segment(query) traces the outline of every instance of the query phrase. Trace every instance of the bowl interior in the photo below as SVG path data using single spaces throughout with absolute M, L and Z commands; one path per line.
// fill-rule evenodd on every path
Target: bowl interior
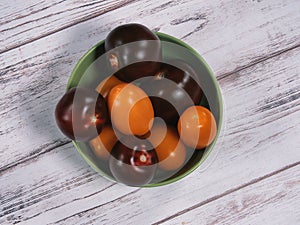
M 166 175 L 162 173 L 155 174 L 159 182 L 154 181 L 150 184 L 144 186 L 146 187 L 150 187 L 168 184 L 176 181 L 184 177 L 196 169 L 207 158 L 216 142 L 219 135 L 222 123 L 222 112 L 223 110 L 222 99 L 218 83 L 211 70 L 203 58 L 192 48 L 180 40 L 168 35 L 158 32 L 157 34 L 160 40 L 182 46 L 188 50 L 189 54 L 183 54 L 176 48 L 174 48 L 170 45 L 163 45 L 162 51 L 164 59 L 178 59 L 186 61 L 193 66 L 199 76 L 201 87 L 206 97 L 202 99 L 200 104 L 210 109 L 216 119 L 218 131 L 217 130 L 217 135 L 212 144 L 203 150 L 198 150 L 194 151 L 185 166 L 176 173 L 167 179 L 168 180 L 161 181 L 160 177 Z M 102 80 L 106 78 L 99 73 L 99 69 L 108 67 L 104 65 L 91 66 L 96 59 L 105 53 L 104 46 L 104 41 L 101 41 L 90 49 L 79 61 L 75 67 L 69 79 L 67 86 L 67 90 L 78 85 L 80 81 L 80 86 L 86 86 L 90 88 L 95 88 Z M 81 155 L 93 169 L 107 178 L 115 181 L 108 167 L 108 163 L 94 155 L 93 151 L 87 143 L 73 141 L 73 143 Z M 88 69 L 88 75 L 86 72 Z M 84 76 L 84 79 L 80 79 Z

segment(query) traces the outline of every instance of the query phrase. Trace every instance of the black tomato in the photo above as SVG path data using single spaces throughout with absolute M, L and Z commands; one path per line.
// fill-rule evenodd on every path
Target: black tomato
M 116 28 L 110 32 L 105 41 L 105 49 L 108 54 L 108 59 L 109 63 L 115 72 L 115 76 L 121 80 L 126 82 L 130 82 L 139 78 L 149 76 L 153 76 L 160 67 L 161 51 L 161 46 L 158 36 L 146 27 L 140 24 L 125 24 L 127 25 L 122 25 Z M 116 48 L 120 46 L 120 48 Z
M 132 136 L 126 136 L 116 143 L 111 152 L 111 155 L 109 159 L 109 166 L 112 173 L 116 180 L 127 185 L 132 186 L 141 186 L 149 183 L 153 179 L 155 172 L 157 168 L 158 158 L 156 153 L 153 147 L 149 141 L 136 138 Z
M 163 63 L 159 71 L 155 77 L 145 80 L 145 82 L 142 82 L 140 87 L 149 95 L 154 109 L 155 116 L 160 117 L 165 120 L 166 123 L 171 124 L 176 124 L 179 118 L 179 115 L 183 113 L 184 110 L 193 105 L 198 105 L 200 102 L 203 95 L 201 87 L 199 86 L 199 82 L 195 82 L 198 80 L 198 76 L 196 72 L 191 66 L 184 62 L 179 60 L 175 60 L 177 61 L 172 61 L 172 65 L 171 64 Z M 173 65 L 177 65 L 179 67 L 173 66 Z
M 90 140 L 98 135 L 101 131 L 104 126 L 105 122 L 109 119 L 108 115 L 107 106 L 103 97 L 95 91 L 89 89 L 77 87 L 71 89 L 61 98 L 56 107 L 55 112 L 56 121 L 58 126 L 63 133 L 68 137 L 73 140 L 80 141 L 86 141 Z

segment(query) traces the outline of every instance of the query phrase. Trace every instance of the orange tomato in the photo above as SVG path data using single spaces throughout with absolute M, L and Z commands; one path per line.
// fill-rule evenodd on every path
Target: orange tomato
M 180 169 L 183 165 L 185 160 L 186 154 L 186 149 L 180 140 L 175 128 L 167 127 L 163 124 L 154 124 L 150 132 L 151 133 L 148 139 L 154 147 L 158 156 L 159 162 L 159 168 L 166 170 L 173 170 Z
M 109 93 L 112 88 L 119 84 L 123 83 L 125 83 L 121 81 L 113 75 L 105 79 L 96 87 L 96 91 L 99 93 L 107 100 L 108 96 Z
M 90 141 L 89 144 L 94 152 L 96 156 L 97 156 L 104 159 L 108 159 L 108 158 L 113 147 L 116 143 L 118 140 L 118 139 L 114 131 L 110 125 L 106 125 L 102 130 L 100 134 L 95 138 Z
M 185 110 L 181 116 L 178 122 L 178 131 L 180 135 L 181 140 L 187 145 L 193 148 L 200 149 L 204 148 L 210 144 L 214 139 L 216 135 L 217 129 L 215 118 L 209 110 L 201 106 L 192 106 Z
M 116 86 L 110 91 L 108 98 L 108 108 L 111 116 L 111 120 L 114 126 L 120 131 L 125 134 L 130 135 L 143 135 L 148 132 L 151 128 L 153 123 L 154 111 L 150 99 L 144 91 L 138 87 L 132 84 L 123 83 Z

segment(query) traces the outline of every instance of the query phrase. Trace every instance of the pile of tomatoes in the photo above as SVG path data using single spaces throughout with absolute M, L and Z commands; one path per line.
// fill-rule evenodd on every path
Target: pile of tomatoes
M 190 64 L 181 60 L 172 60 L 168 63 L 161 61 L 162 53 L 160 42 L 157 35 L 141 24 L 126 24 L 118 27 L 111 31 L 105 41 L 105 49 L 107 56 L 107 61 L 114 73 L 99 84 L 96 89 L 77 87 L 70 89 L 57 104 L 55 113 L 58 126 L 63 133 L 72 140 L 88 143 L 96 156 L 106 161 L 113 177 L 118 181 L 131 186 L 141 186 L 152 182 L 157 170 L 172 171 L 177 171 L 183 167 L 186 162 L 187 151 L 203 149 L 212 143 L 216 135 L 217 128 L 214 116 L 207 108 L 199 105 L 204 95 L 197 79 L 198 75 Z M 180 64 L 180 68 L 175 66 Z

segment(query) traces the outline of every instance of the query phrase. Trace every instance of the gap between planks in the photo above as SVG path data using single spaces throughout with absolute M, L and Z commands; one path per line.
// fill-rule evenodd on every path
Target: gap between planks
M 289 9 L 294 8 L 285 3 L 285 8 L 288 13 L 278 13 L 286 10 L 279 10 L 277 7 L 282 5 L 282 1 L 278 1 L 279 5 L 275 7 L 273 3 L 271 8 L 267 10 L 270 14 L 267 18 L 268 23 L 263 23 L 258 22 L 251 25 L 252 21 L 245 20 L 246 27 L 241 33 L 234 29 L 232 33 L 237 33 L 238 38 L 232 38 L 231 32 L 227 32 L 225 44 L 218 42 L 217 36 L 211 41 L 207 41 L 206 35 L 220 29 L 219 21 L 213 18 L 218 18 L 219 12 L 216 8 L 225 8 L 220 11 L 226 14 L 232 6 L 227 4 L 219 6 L 220 1 L 216 0 L 209 7 L 200 5 L 194 10 L 194 4 L 187 4 L 188 13 L 185 11 L 181 13 L 181 8 L 178 4 L 162 5 L 159 0 L 153 0 L 153 4 L 150 2 L 144 10 L 143 4 L 134 3 L 70 28 L 22 47 L 13 50 L 7 53 L 12 60 L 17 59 L 18 63 L 10 66 L 3 71 L 5 82 L 16 82 L 16 87 L 12 87 L 10 83 L 6 83 L 9 97 L 17 104 L 21 106 L 25 106 L 23 100 L 26 95 L 33 96 L 32 100 L 40 102 L 38 91 L 42 90 L 38 80 L 35 80 L 33 76 L 26 72 L 32 70 L 36 75 L 44 80 L 43 71 L 51 76 L 46 78 L 43 86 L 50 84 L 54 88 L 61 92 L 62 89 L 57 87 L 55 82 L 63 80 L 54 74 L 58 72 L 62 75 L 67 77 L 69 73 L 70 68 L 90 45 L 99 41 L 99 35 L 103 40 L 103 35 L 109 31 L 115 23 L 120 24 L 126 20 L 134 7 L 134 18 L 138 18 L 143 17 L 141 23 L 153 23 L 152 16 L 154 12 L 160 17 L 164 17 L 169 10 L 170 14 L 163 24 L 157 24 L 154 28 L 161 29 L 168 33 L 178 37 L 182 36 L 194 28 L 198 22 L 202 24 L 202 19 L 198 20 L 203 15 L 210 23 L 201 34 L 200 32 L 190 37 L 185 41 L 192 45 L 200 47 L 203 54 L 207 59 L 217 75 L 225 74 L 250 63 L 261 57 L 269 55 L 279 49 L 287 48 L 299 43 L 296 38 L 299 33 L 296 25 L 288 26 L 289 30 L 295 32 L 290 32 L 286 29 L 280 28 L 278 33 L 278 27 L 284 27 L 283 24 L 292 24 L 292 21 L 297 20 L 297 16 Z M 21 127 L 20 132 L 12 125 L 7 125 L 3 135 L 10 137 L 17 135 L 26 130 L 27 126 L 32 127 L 33 131 L 37 131 L 41 125 L 36 120 L 35 112 L 42 112 L 42 107 L 37 107 L 33 104 L 29 104 L 24 112 L 17 108 L 5 110 L 4 114 L 5 118 L 13 118 L 17 128 Z M 53 143 L 53 140 L 62 140 L 61 136 L 57 136 L 57 129 L 52 129 L 54 124 L 48 113 L 44 124 L 52 122 L 51 130 L 53 137 L 44 134 L 46 141 L 42 141 L 38 140 L 31 143 L 27 142 L 23 136 L 16 148 L 22 149 L 22 143 L 27 144 L 24 152 L 17 155 L 18 151 L 9 151 L 7 161 L 3 160 L 3 167 L 13 164 L 23 159 L 37 155 L 36 149 L 45 151 L 45 147 L 41 148 L 45 143 Z M 18 99 L 17 95 L 11 93 L 10 89 L 15 90 L 22 88 L 22 82 L 17 80 L 22 78 L 24 74 L 19 72 L 24 71 L 27 76 L 35 82 L 29 83 L 25 78 L 26 88 L 24 94 Z M 230 21 L 241 15 L 247 15 L 248 10 L 242 12 L 238 5 L 234 12 L 230 12 Z M 47 53 L 39 50 L 39 42 L 44 43 L 46 39 L 50 39 L 49 46 L 52 50 Z M 76 37 L 71 43 L 68 38 L 61 43 L 59 40 L 65 32 L 70 30 L 70 37 Z M 57 102 L 53 100 L 58 98 L 57 94 L 50 94 L 42 93 L 47 97 L 52 98 L 52 106 Z M 253 9 L 257 12 L 264 9 L 263 6 L 253 3 Z M 229 60 L 223 60 L 220 53 L 227 55 L 236 52 Z M 25 114 L 27 123 L 23 126 L 22 120 L 15 115 Z M 107 24 L 100 27 L 94 25 L 100 19 Z M 251 32 L 254 28 L 256 35 L 243 38 L 245 34 Z M 197 43 L 198 36 L 204 44 L 203 48 Z M 264 45 L 260 46 L 255 45 L 256 38 Z M 53 44 L 58 39 L 59 48 L 54 48 Z M 75 36 L 80 32 L 85 33 L 83 37 Z M 45 58 L 41 61 L 35 60 L 35 57 L 41 57 Z M 87 37 L 90 40 L 82 45 L 81 40 L 86 40 Z M 42 73 L 36 72 L 40 66 L 43 69 Z M 123 2 L 129 0 L 115 0 L 112 2 Z M 50 26 L 51 30 L 61 26 Z M 4 100 L 3 103 L 10 105 L 9 101 Z M 7 146 L 14 147 L 9 141 Z M 179 23 L 179 27 L 171 25 Z M 238 23 L 237 26 L 243 25 L 243 23 Z M 270 3 L 264 3 L 266 7 Z M 271 34 L 268 37 L 264 34 Z M 162 12 L 167 8 L 167 12 Z M 214 47 L 205 47 L 210 45 Z M 241 8 L 245 8 L 243 4 Z M 42 35 L 39 31 L 38 35 Z M 34 89 L 34 93 L 30 92 Z M 12 110 L 12 114 L 8 111 Z M 182 3 L 187 3 L 183 0 Z M 94 13 L 98 10 L 93 10 Z M 48 31 L 43 30 L 43 33 Z
M 217 77 L 218 82 L 219 81 L 236 73 L 242 71 L 246 69 L 262 62 L 278 56 L 282 54 L 300 47 L 300 44 L 297 44 L 293 46 L 279 51 L 274 52 L 266 56 L 261 57 L 251 62 L 244 66 L 238 67 L 231 72 L 223 74 Z M 27 157 L 23 158 L 23 159 L 16 162 L 7 166 L 0 168 L 0 175 L 19 165 L 30 162 L 31 161 L 44 154 L 52 151 L 59 147 L 60 147 L 67 144 L 71 142 L 71 141 L 60 142 L 59 144 L 49 148 L 44 151 L 38 152 L 40 151 L 36 150 L 37 154 L 31 154 Z
M 100 205 L 87 209 L 78 213 L 73 214 L 60 220 L 54 222 L 53 224 L 57 224 L 66 220 L 73 217 L 74 216 L 82 214 L 94 209 L 99 208 L 97 207 L 101 207 L 103 206 L 120 200 L 127 196 L 135 193 L 139 191 L 142 188 L 139 188 L 135 190 L 119 197 L 117 198 Z
M 260 63 L 269 59 L 279 56 L 279 55 L 295 49 L 299 47 L 300 47 L 300 43 L 297 43 L 297 44 L 293 46 L 282 50 L 276 51 L 268 55 L 260 57 L 260 58 L 254 60 L 246 65 L 239 67 L 238 67 L 232 71 L 221 75 L 216 78 L 219 80 L 221 80 L 234 74 L 248 68 Z
M 26 45 L 43 38 L 56 33 L 81 23 L 85 22 L 89 20 L 97 17 L 101 15 L 105 14 L 109 12 L 123 7 L 131 4 L 135 2 L 137 2 L 137 0 L 129 0 L 119 5 L 109 7 L 106 9 L 102 11 L 95 13 L 91 15 L 88 15 L 84 18 L 82 18 L 78 20 L 73 23 L 68 24 L 61 27 L 57 29 L 41 35 L 33 38 L 29 40 L 23 42 L 19 44 L 12 45 L 12 46 L 4 50 L 0 51 L 0 54 L 10 51 L 21 46 L 22 46 Z M 0 172 L 1 174 L 1 170 Z
M 290 169 L 300 165 L 300 161 L 297 162 L 289 165 L 288 165 L 278 170 L 277 170 L 265 175 L 258 178 L 256 178 L 246 183 L 234 188 L 228 190 L 220 194 L 210 198 L 204 201 L 190 207 L 178 212 L 177 213 L 170 216 L 157 222 L 152 224 L 153 225 L 158 225 L 167 222 L 167 221 L 182 215 L 188 212 L 198 208 L 214 201 L 240 190 L 249 186 L 260 182 L 273 176 Z
M 214 201 L 246 187 L 253 184 L 257 183 L 272 176 L 277 174 L 294 167 L 300 164 L 299 160 L 298 162 L 291 164 L 273 172 L 266 175 L 260 176 L 259 178 L 255 178 L 248 182 L 238 186 L 239 187 L 232 188 L 220 194 L 203 201 L 185 209 L 180 211 L 173 215 L 166 218 L 155 223 L 153 224 L 159 224 L 169 220 L 175 218 L 192 210 L 200 207 Z M 137 190 L 129 193 L 111 201 L 112 202 L 122 199 L 126 196 L 134 194 Z M 81 214 L 89 211 L 95 208 L 96 208 L 100 207 L 98 206 L 91 208 L 76 214 L 75 215 Z M 283 52 L 289 52 L 289 49 L 287 49 L 287 50 Z M 270 57 L 268 58 L 273 58 L 274 56 L 274 55 Z M 292 48 L 296 50 L 296 47 Z M 106 203 L 102 205 L 106 205 L 108 203 Z M 277 56 L 279 55 L 281 54 L 277 54 Z
M 249 186 L 260 182 L 273 176 L 300 165 L 300 161 L 297 162 L 289 165 L 288 165 L 280 169 L 267 174 L 258 178 L 253 179 L 248 182 L 238 186 L 239 187 L 232 188 L 220 194 L 210 198 L 197 204 L 187 208 L 172 215 L 166 218 L 152 224 L 153 225 L 158 225 L 167 222 L 167 221 L 182 215 L 190 211 L 198 208 L 226 196 L 240 190 Z M 139 191 L 142 188 L 139 188 L 135 190 L 110 201 L 105 203 L 85 210 L 78 213 L 73 214 L 67 217 L 60 220 L 53 222 L 56 224 L 64 221 L 77 215 L 80 215 L 102 206 L 118 201 Z
M 99 193 L 104 191 L 116 185 L 118 183 L 114 183 L 102 189 L 101 190 L 94 193 L 88 195 L 81 198 L 74 199 L 74 201 L 76 201 L 82 199 L 87 198 L 93 195 L 99 194 Z M 55 209 L 64 205 L 68 204 L 69 203 L 65 203 L 62 205 L 56 206 L 46 210 L 43 212 L 41 212 L 32 216 L 33 217 L 28 217 L 25 221 L 40 215 L 41 214 L 51 210 Z M 98 207 L 99 207 L 103 205 L 111 203 L 120 199 L 126 196 L 128 194 L 124 195 L 120 197 L 110 201 L 111 202 L 105 202 L 107 203 L 97 206 Z M 67 217 L 63 219 L 64 220 L 69 218 L 73 216 L 68 217 L 70 216 Z M 82 211 L 79 213 L 83 213 L 86 211 Z M 137 190 L 133 191 L 135 192 L 139 191 Z M 56 221 L 57 224 L 60 221 Z M 88 209 L 87 211 L 90 210 L 92 209 Z M 132 193 L 134 192 L 129 192 Z M 96 208 L 95 206 L 94 208 Z
M 17 166 L 27 163 L 28 163 L 36 159 L 40 156 L 44 154 L 52 151 L 58 148 L 68 144 L 72 142 L 69 140 L 65 141 L 56 141 L 54 142 L 54 146 L 48 148 L 46 147 L 52 144 L 47 144 L 47 146 L 42 146 L 39 148 L 38 148 L 32 152 L 28 156 L 21 159 L 15 162 L 3 167 L 0 167 L 0 176 L 4 174 L 6 172 L 12 169 Z M 40 150 L 44 148 L 47 148 L 44 150 Z M 57 142 L 59 143 L 56 143 Z

